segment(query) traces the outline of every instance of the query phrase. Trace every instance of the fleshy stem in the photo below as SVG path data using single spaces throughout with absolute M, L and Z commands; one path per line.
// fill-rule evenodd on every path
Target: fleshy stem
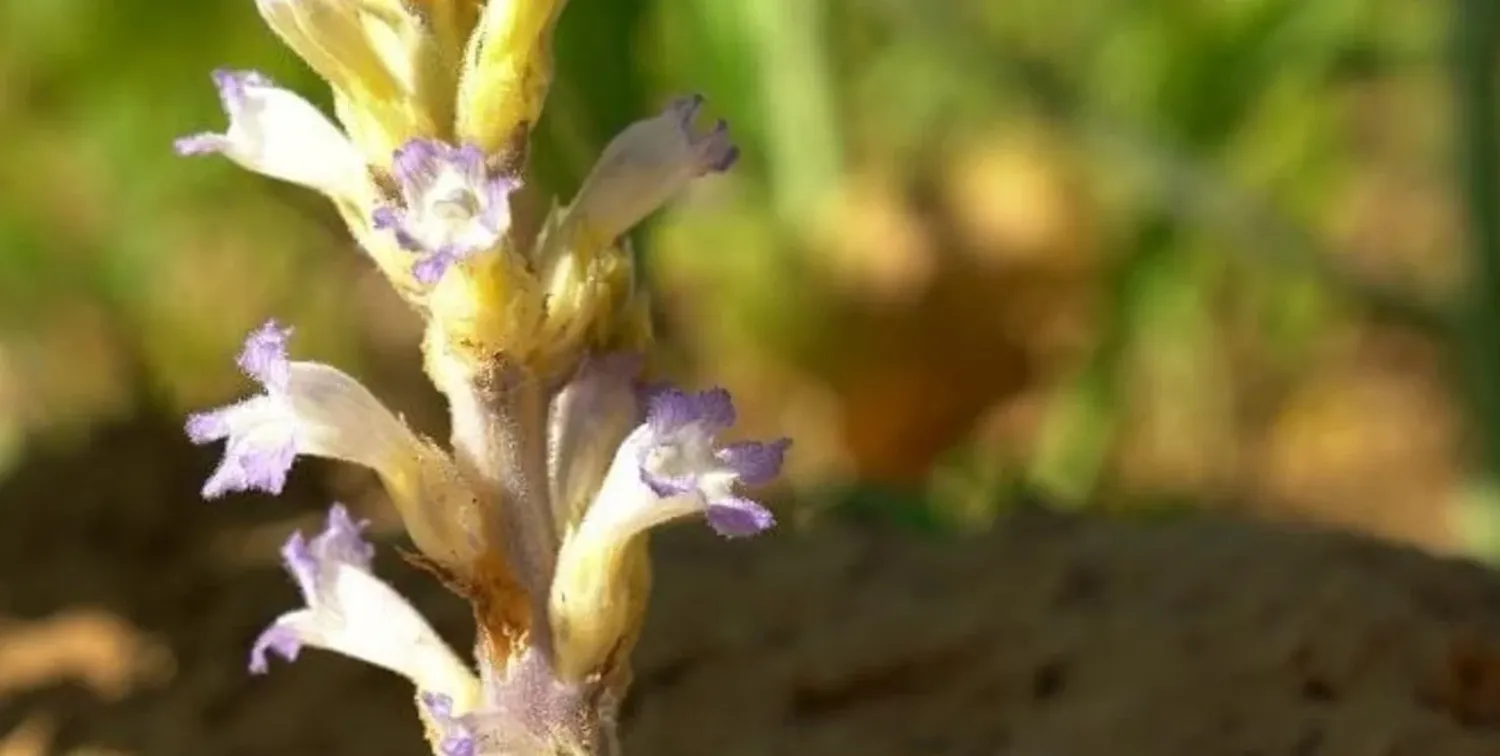
M 547 398 L 545 385 L 529 369 L 499 353 L 475 359 L 445 343 L 441 323 L 434 322 L 428 331 L 427 362 L 430 378 L 449 400 L 454 454 L 458 465 L 486 503 L 485 510 L 500 513 L 501 543 L 510 568 L 525 593 L 530 620 L 525 632 L 528 646 L 551 659 L 551 632 L 546 609 L 548 591 L 555 568 L 557 536 L 548 499 L 546 443 Z M 521 649 L 508 649 L 512 655 Z

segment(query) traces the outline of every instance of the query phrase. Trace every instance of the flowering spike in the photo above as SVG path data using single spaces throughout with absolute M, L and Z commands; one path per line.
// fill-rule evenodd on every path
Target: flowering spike
M 221 70 L 213 74 L 229 123 L 223 133 L 200 133 L 176 141 L 182 155 L 220 153 L 248 169 L 324 192 L 384 274 L 427 320 L 423 367 L 450 404 L 453 456 L 413 433 L 353 378 L 328 366 L 288 358 L 291 329 L 270 321 L 250 335 L 236 362 L 261 391 L 250 399 L 188 417 L 185 432 L 198 445 L 224 440 L 223 458 L 202 489 L 206 498 L 242 490 L 282 491 L 297 455 L 322 455 L 366 465 L 380 475 L 413 541 L 447 582 L 472 601 L 479 624 L 478 681 L 410 605 L 371 572 L 373 550 L 348 512 L 335 504 L 321 533 L 288 537 L 281 554 L 306 606 L 278 617 L 251 645 L 249 668 L 265 673 L 273 656 L 293 661 L 306 645 L 329 649 L 396 671 L 418 685 L 418 706 L 437 756 L 566 753 L 615 756 L 615 717 L 629 680 L 628 657 L 644 615 L 650 572 L 642 532 L 673 519 L 699 515 L 723 537 L 747 537 L 774 526 L 774 515 L 739 489 L 769 482 L 779 473 L 790 441 L 720 443 L 737 418 L 725 391 L 638 393 L 639 355 L 650 341 L 649 306 L 638 290 L 626 233 L 697 177 L 727 170 L 739 156 L 723 120 L 701 125 L 702 96 L 679 97 L 658 115 L 630 125 L 607 146 L 571 205 L 546 217 L 529 250 L 511 240 L 510 197 L 520 178 L 493 166 L 522 163 L 552 76 L 551 36 L 564 0 L 255 0 L 268 26 L 331 85 L 337 125 L 309 102 L 254 72 Z

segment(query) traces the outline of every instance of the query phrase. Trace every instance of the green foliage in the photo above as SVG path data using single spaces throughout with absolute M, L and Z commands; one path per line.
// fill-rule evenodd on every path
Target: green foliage
M 706 93 L 712 114 L 729 119 L 745 156 L 732 184 L 661 234 L 642 234 L 647 263 L 665 279 L 708 282 L 713 300 L 695 315 L 704 331 L 746 353 L 770 352 L 801 368 L 834 370 L 848 351 L 846 282 L 808 250 L 823 243 L 832 208 L 865 171 L 892 176 L 919 216 L 930 208 L 953 144 L 1000 126 L 1038 122 L 1080 159 L 1102 237 L 1097 250 L 1102 314 L 1086 357 L 1050 380 L 1050 405 L 1031 459 L 1009 461 L 985 483 L 1002 492 L 1024 481 L 1067 503 L 1093 502 L 1108 492 L 1108 472 L 1130 428 L 1143 373 L 1168 382 L 1185 411 L 1231 427 L 1238 389 L 1227 368 L 1230 335 L 1249 333 L 1270 372 L 1291 374 L 1344 312 L 1390 313 L 1442 337 L 1447 312 L 1411 292 L 1375 284 L 1339 265 L 1322 240 L 1334 200 L 1369 159 L 1350 139 L 1349 91 L 1381 77 L 1435 75 L 1443 6 L 1402 0 L 1235 0 L 1222 2 L 1078 0 L 1067 9 L 1038 0 L 926 3 L 915 0 L 571 0 L 554 46 L 559 73 L 535 142 L 533 179 L 558 199 L 570 196 L 600 149 L 618 130 L 684 90 Z M 341 242 L 327 207 L 214 160 L 186 163 L 170 154 L 173 136 L 222 123 L 206 72 L 218 65 L 257 68 L 326 102 L 324 89 L 260 24 L 250 0 L 186 5 L 168 15 L 143 0 L 99 4 L 54 0 L 0 6 L 0 136 L 10 148 L 0 176 L 0 339 L 31 334 L 81 302 L 102 310 L 154 381 L 201 394 L 226 380 L 221 357 L 247 326 L 271 309 L 297 318 L 319 350 L 337 349 L 350 324 L 344 283 L 361 262 Z M 208 318 L 189 317 L 171 304 L 200 284 L 247 298 Z M 894 506 L 917 528 L 933 527 L 923 506 Z M 860 494 L 854 506 L 887 510 L 886 497 Z

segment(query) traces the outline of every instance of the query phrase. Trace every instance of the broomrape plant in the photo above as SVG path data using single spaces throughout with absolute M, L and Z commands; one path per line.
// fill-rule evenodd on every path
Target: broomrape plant
M 549 40 L 564 0 L 259 0 L 258 11 L 273 31 L 333 87 L 335 119 L 257 72 L 221 70 L 212 75 L 229 122 L 224 131 L 187 136 L 175 145 L 182 155 L 219 154 L 252 171 L 314 189 L 331 198 L 362 248 L 424 321 L 423 367 L 452 410 L 452 450 L 419 436 L 352 377 L 328 365 L 290 359 L 291 329 L 271 320 L 248 337 L 237 364 L 261 389 L 250 399 L 190 417 L 186 431 L 195 443 L 224 442 L 224 457 L 201 491 L 207 499 L 247 489 L 279 493 L 298 455 L 343 459 L 373 469 L 389 493 L 424 566 L 472 604 L 478 629 L 474 669 L 450 649 L 412 606 L 371 572 L 372 547 L 346 509 L 333 505 L 322 533 L 291 536 L 281 554 L 307 605 L 278 617 L 254 642 L 248 668 L 264 673 L 275 655 L 291 661 L 306 646 L 328 649 L 392 670 L 415 683 L 418 712 L 436 755 L 617 754 L 616 713 L 630 681 L 630 655 L 641 628 L 649 591 L 648 531 L 669 521 L 699 515 L 725 537 L 750 536 L 774 525 L 772 514 L 741 491 L 776 477 L 789 441 L 725 443 L 718 437 L 736 423 L 733 403 L 723 389 L 694 393 L 642 383 L 642 357 L 651 339 L 646 296 L 637 289 L 625 233 L 696 177 L 729 169 L 737 156 L 724 123 L 697 126 L 702 98 L 685 97 L 625 130 L 609 144 L 570 205 L 554 208 L 532 240 L 511 233 L 510 197 L 520 186 L 529 129 L 539 116 L 552 74 Z

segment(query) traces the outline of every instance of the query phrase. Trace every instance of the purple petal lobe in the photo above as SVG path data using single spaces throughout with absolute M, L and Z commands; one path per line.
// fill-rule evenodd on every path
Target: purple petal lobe
M 329 510 L 326 528 L 309 541 L 300 531 L 290 534 L 281 551 L 285 566 L 296 581 L 304 597 L 310 605 L 316 603 L 320 579 L 341 564 L 368 571 L 374 555 L 374 547 L 364 539 L 362 532 L 369 522 L 353 520 L 345 506 L 335 503 Z
M 437 163 L 446 145 L 434 140 L 422 138 L 414 138 L 396 150 L 393 160 L 393 174 L 401 186 L 404 195 L 410 198 L 425 192 L 434 179 L 438 168 Z
M 483 149 L 473 144 L 465 144 L 450 152 L 450 161 L 461 170 L 469 181 L 476 184 L 484 181 L 486 175 L 485 162 L 485 155 Z
M 657 497 L 667 498 L 684 494 L 694 491 L 698 485 L 699 476 L 695 474 L 673 475 L 666 475 L 652 471 L 645 463 L 641 465 L 641 479 Z
M 725 134 L 724 142 L 726 147 L 718 149 L 709 157 L 709 166 L 712 172 L 726 172 L 734 166 L 738 161 L 741 153 L 738 147 L 727 143 L 727 124 L 720 122 L 719 130 Z
M 698 93 L 694 93 L 676 98 L 669 104 L 667 109 L 677 121 L 679 128 L 686 133 L 691 133 L 698 113 L 705 101 L 705 97 Z
M 300 530 L 292 533 L 280 549 L 284 565 L 297 583 L 305 599 L 317 593 L 317 580 L 319 564 L 312 551 L 306 538 Z
M 289 379 L 289 363 L 286 348 L 293 329 L 283 327 L 274 320 L 270 320 L 249 335 L 237 360 L 237 364 L 246 374 L 272 391 L 285 392 Z
M 687 393 L 674 387 L 667 387 L 651 395 L 648 400 L 647 420 L 653 432 L 664 435 L 671 433 L 695 421 L 691 396 Z
M 703 95 L 695 94 L 678 98 L 669 107 L 669 112 L 676 118 L 684 141 L 689 145 L 695 160 L 695 173 L 700 175 L 712 172 L 722 172 L 732 166 L 738 157 L 738 149 L 730 140 L 728 124 L 723 119 L 715 121 L 714 126 L 706 132 L 700 134 L 694 122 L 704 103 Z
M 451 697 L 445 694 L 430 692 L 422 692 L 420 696 L 423 704 L 428 710 L 429 714 L 445 723 L 453 717 L 453 702 Z
M 447 270 L 458 262 L 458 257 L 448 252 L 440 251 L 422 256 L 413 265 L 411 270 L 413 276 L 418 282 L 428 285 L 436 284 Z
M 420 696 L 420 700 L 442 735 L 439 746 L 440 756 L 474 756 L 477 751 L 476 739 L 472 730 L 465 717 L 456 717 L 453 713 L 453 703 L 451 697 L 441 693 L 423 692 Z
M 369 570 L 374 556 L 374 547 L 364 539 L 363 532 L 370 522 L 364 520 L 356 521 L 352 518 L 346 507 L 341 504 L 335 504 L 330 508 L 326 529 L 314 539 L 312 547 L 320 559 L 349 564 L 364 570 Z
M 213 442 L 228 437 L 231 429 L 223 411 L 211 411 L 191 414 L 185 425 L 186 432 L 192 443 L 199 445 Z
M 375 230 L 391 231 L 397 244 L 401 249 L 411 252 L 420 252 L 424 251 L 419 241 L 408 232 L 404 225 L 406 214 L 404 210 L 389 206 L 380 206 L 373 211 L 371 217 L 371 225 Z
M 710 433 L 730 429 L 736 423 L 736 412 L 729 392 L 722 388 L 715 388 L 698 394 L 696 400 L 700 421 Z
M 442 756 L 475 756 L 477 749 L 475 738 L 470 735 L 461 734 L 446 737 L 442 740 L 439 746 Z
M 706 432 L 712 433 L 731 428 L 735 421 L 735 410 L 729 394 L 725 389 L 718 388 L 698 393 L 688 393 L 676 388 L 667 388 L 653 395 L 649 400 L 647 421 L 656 433 L 669 434 L 695 423 L 700 425 Z
M 251 70 L 237 70 L 221 68 L 213 71 L 211 75 L 226 111 L 233 114 L 244 105 L 247 95 L 247 89 L 255 87 L 275 87 L 274 82 L 259 72 Z
M 222 152 L 228 148 L 228 142 L 222 135 L 207 132 L 185 136 L 174 140 L 174 151 L 181 156 L 193 156 L 211 154 Z
M 371 216 L 371 224 L 374 229 L 379 230 L 387 230 L 396 228 L 399 224 L 398 210 L 389 206 L 380 206 L 373 210 Z
M 283 491 L 291 467 L 297 453 L 294 439 L 288 438 L 283 443 L 269 446 L 231 442 L 226 449 L 224 459 L 205 484 L 201 494 L 207 499 L 217 498 L 225 493 L 258 490 L 277 496 Z
M 779 475 L 784 459 L 786 451 L 791 446 L 791 439 L 784 438 L 769 442 L 744 442 L 727 445 L 718 452 L 719 459 L 736 472 L 741 482 L 747 485 L 759 485 L 769 482 Z
M 775 518 L 769 510 L 752 500 L 736 497 L 732 497 L 708 503 L 706 514 L 710 526 L 720 535 L 731 538 L 753 536 L 774 526 Z
M 267 652 L 273 652 L 289 663 L 296 660 L 302 645 L 299 637 L 293 629 L 279 624 L 275 624 L 263 631 L 253 644 L 248 667 L 251 674 L 265 674 L 269 668 Z

